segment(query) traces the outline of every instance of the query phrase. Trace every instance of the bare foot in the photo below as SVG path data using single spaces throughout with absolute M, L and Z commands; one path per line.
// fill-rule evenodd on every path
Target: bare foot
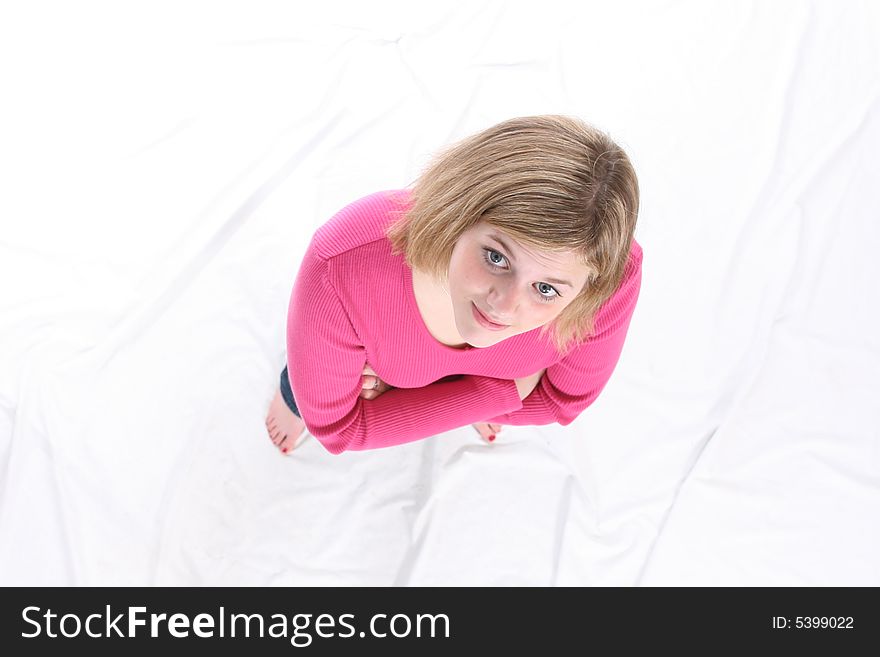
M 305 435 L 305 425 L 301 418 L 292 412 L 285 402 L 279 389 L 270 405 L 265 424 L 271 440 L 283 453 L 287 454 L 300 444 Z
M 501 431 L 503 425 L 486 423 L 474 423 L 473 426 L 485 441 L 492 442 L 496 439 L 496 435 Z

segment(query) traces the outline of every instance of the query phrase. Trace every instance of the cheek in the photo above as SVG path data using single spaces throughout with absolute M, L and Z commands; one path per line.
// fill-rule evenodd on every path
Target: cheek
M 567 304 L 562 304 L 557 301 L 553 303 L 546 303 L 535 302 L 532 307 L 535 320 L 535 326 L 539 326 L 550 322 L 556 319 L 562 312 Z
M 555 308 L 546 306 L 552 306 L 552 304 L 544 304 L 537 302 L 531 306 L 531 315 L 533 319 L 531 323 L 533 327 L 541 326 L 553 320 L 559 313 Z
M 489 286 L 488 274 L 479 262 L 475 263 L 471 262 L 463 265 L 457 271 L 458 286 L 462 289 L 480 292 Z

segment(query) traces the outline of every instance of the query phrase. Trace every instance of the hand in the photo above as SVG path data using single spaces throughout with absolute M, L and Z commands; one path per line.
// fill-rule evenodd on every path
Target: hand
M 532 375 L 514 380 L 521 400 L 524 400 L 535 388 L 546 371 L 546 369 L 541 370 Z M 500 432 L 503 425 L 491 423 L 474 423 L 472 426 L 476 429 L 480 436 L 489 442 L 494 441 L 497 434 Z
M 521 401 L 530 395 L 546 371 L 546 369 L 542 369 L 542 370 L 532 375 L 514 380 L 516 384 Z
M 496 436 L 502 429 L 503 425 L 491 423 L 474 423 L 473 426 L 484 440 L 490 442 L 494 441 Z
M 359 397 L 367 400 L 371 400 L 376 398 L 393 387 L 382 381 L 368 363 L 367 363 L 362 373 L 362 390 Z M 376 381 L 378 381 L 378 388 L 376 388 Z

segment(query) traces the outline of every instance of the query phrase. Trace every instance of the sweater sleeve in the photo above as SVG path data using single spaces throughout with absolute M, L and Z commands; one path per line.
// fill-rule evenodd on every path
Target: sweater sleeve
M 640 290 L 642 254 L 640 249 L 633 259 L 618 290 L 599 311 L 595 324 L 595 334 L 585 343 L 574 349 L 558 362 L 548 367 L 535 389 L 523 402 L 522 408 L 510 413 L 502 414 L 480 421 L 510 425 L 544 425 L 556 422 L 564 426 L 569 424 L 597 399 L 609 380 L 619 360 Z
M 420 388 L 393 388 L 372 401 L 360 398 L 363 370 L 367 361 L 364 347 L 327 275 L 327 263 L 310 244 L 295 280 L 288 310 L 287 333 L 288 374 L 296 403 L 307 429 L 333 455 L 348 450 L 364 450 L 391 446 L 411 442 L 478 421 L 485 417 L 515 411 L 523 406 L 514 381 L 474 375 L 463 376 L 453 381 L 442 380 Z

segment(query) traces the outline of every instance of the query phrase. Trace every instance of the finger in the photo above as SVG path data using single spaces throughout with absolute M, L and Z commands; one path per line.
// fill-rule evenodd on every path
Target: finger
M 503 425 L 497 424 L 489 424 L 488 426 L 492 433 L 496 433 L 496 434 L 501 430 Z
M 376 375 L 377 373 L 367 364 L 364 369 L 363 372 L 365 374 Z
M 376 377 L 372 376 L 362 376 L 362 389 L 374 389 L 376 384 Z

